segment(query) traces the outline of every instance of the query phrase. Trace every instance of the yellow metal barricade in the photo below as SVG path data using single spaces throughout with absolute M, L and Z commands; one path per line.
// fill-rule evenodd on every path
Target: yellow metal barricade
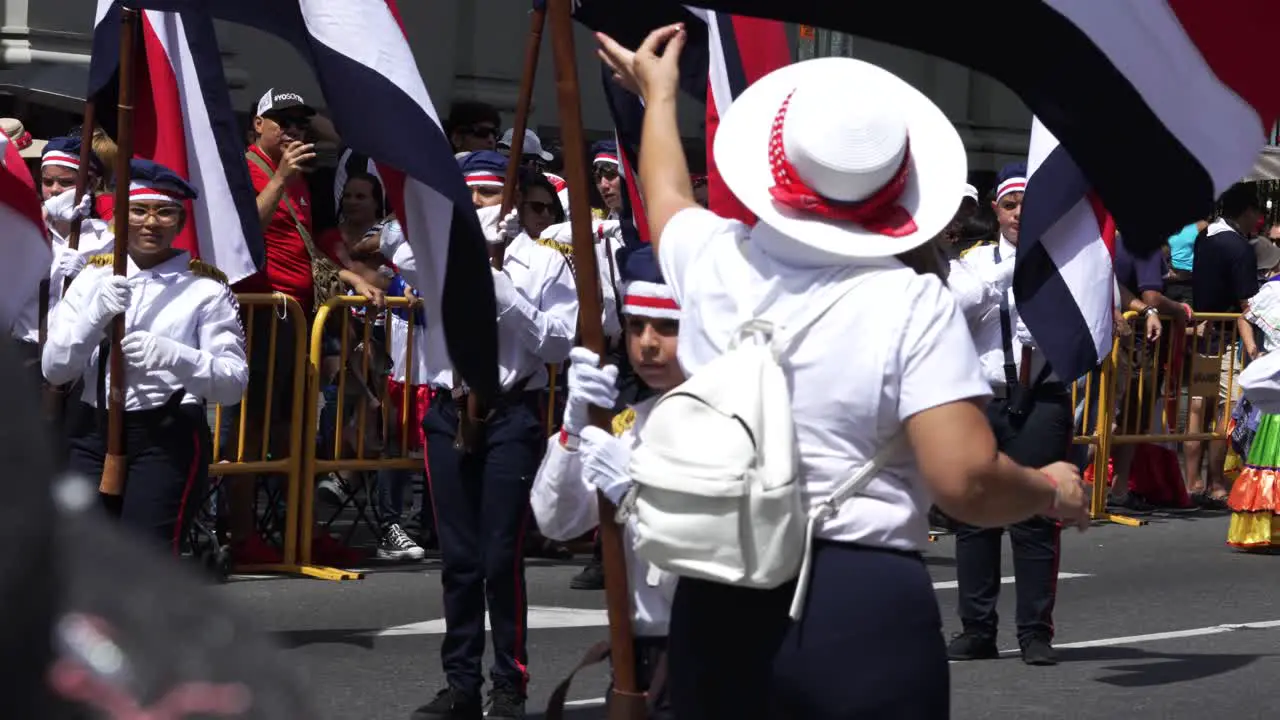
M 1093 407 L 1085 409 L 1086 422 L 1096 412 L 1095 431 L 1090 435 L 1076 437 L 1075 442 L 1095 446 L 1091 516 L 1129 525 L 1141 525 L 1140 520 L 1106 513 L 1107 464 L 1114 446 L 1185 441 L 1225 441 L 1232 408 L 1240 393 L 1236 377 L 1242 367 L 1237 324 L 1239 313 L 1198 313 L 1179 335 L 1180 325 L 1162 316 L 1162 335 L 1154 341 L 1146 339 L 1146 320 L 1129 311 L 1125 316 L 1132 333 L 1114 338 L 1113 350 L 1090 380 L 1097 378 L 1098 390 Z M 1189 427 L 1189 420 L 1199 412 L 1208 427 Z
M 393 327 L 389 311 L 399 308 L 412 311 L 420 305 L 420 300 L 391 296 L 386 297 L 386 309 L 381 311 L 371 306 L 365 298 L 357 296 L 339 296 L 331 299 L 319 308 L 312 326 L 306 371 L 312 390 L 307 393 L 304 417 L 301 422 L 302 467 L 301 518 L 300 535 L 302 564 L 309 564 L 315 520 L 315 480 L 318 475 L 334 472 L 366 472 L 384 470 L 421 470 L 424 460 L 411 456 L 409 438 L 417 420 L 410 414 L 414 404 L 414 385 L 425 380 L 414 378 L 415 324 L 408 322 L 406 346 L 404 393 L 397 418 L 389 418 L 385 375 L 379 368 L 386 360 L 376 356 L 372 318 L 382 314 L 388 347 Z M 326 327 L 333 322 L 341 345 L 337 373 L 336 419 L 332 446 L 319 448 L 319 394 L 325 357 L 324 342 Z M 383 432 L 377 442 L 370 442 L 370 422 L 375 420 L 367 402 L 361 401 L 355 411 L 355 440 L 344 443 L 347 395 L 351 383 L 359 385 L 360 397 L 375 400 L 380 408 L 375 422 Z M 399 448 L 394 457 L 387 457 L 386 438 L 393 421 L 398 431 Z M 366 315 L 358 336 L 352 327 L 352 311 L 364 307 Z M 359 579 L 362 574 L 346 571 L 332 571 L 341 575 L 335 579 Z M 359 352 L 358 362 L 352 367 L 352 352 Z
M 234 459 L 222 463 L 221 433 L 223 406 L 214 407 L 213 462 L 209 470 L 210 477 L 254 476 L 264 474 L 281 475 L 286 478 L 284 545 L 281 564 L 236 566 L 236 571 L 312 574 L 298 562 L 297 535 L 301 495 L 302 437 L 296 430 L 301 424 L 304 411 L 306 327 L 305 315 L 297 301 L 282 293 L 237 294 L 239 305 L 248 311 L 245 316 L 246 357 L 252 358 L 256 352 L 274 357 L 282 343 L 291 343 L 294 349 L 290 396 L 292 400 L 287 448 L 282 457 L 271 452 L 272 401 L 276 380 L 274 363 L 270 363 L 266 381 L 266 408 L 249 408 L 247 390 L 241 399 Z M 261 309 L 271 309 L 268 347 L 254 347 L 255 324 L 261 321 Z M 253 457 L 246 457 L 252 415 L 261 419 L 261 442 Z M 281 338 L 279 320 L 289 318 L 292 331 Z

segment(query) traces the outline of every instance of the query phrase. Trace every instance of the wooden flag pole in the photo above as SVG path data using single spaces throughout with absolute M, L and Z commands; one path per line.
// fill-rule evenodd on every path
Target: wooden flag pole
M 124 6 L 121 10 L 121 41 L 119 65 L 119 83 L 115 178 L 113 271 L 116 276 L 127 275 L 130 162 L 133 150 L 132 122 L 138 12 Z M 125 333 L 125 317 L 123 313 L 114 317 L 111 324 L 109 366 L 107 450 L 99 489 L 102 494 L 116 497 L 123 493 L 126 472 L 124 431 L 125 369 L 120 343 Z
M 532 10 L 530 27 L 525 50 L 525 58 L 517 102 L 509 156 L 504 185 L 499 219 L 505 218 L 514 205 L 523 153 L 525 132 L 531 104 L 546 15 L 545 7 L 539 7 Z M 496 269 L 502 269 L 505 246 L 490 245 L 491 262 Z
M 609 720 L 642 720 L 647 716 L 646 697 L 637 687 L 630 600 L 622 533 L 615 521 L 615 507 L 601 492 L 599 496 L 599 515 L 609 628 L 610 648 L 614 682 L 609 707 Z M 587 168 L 574 44 L 571 0 L 548 0 L 559 110 L 561 120 L 565 173 L 572 207 L 583 209 L 589 207 Z M 579 332 L 583 345 L 603 358 L 605 351 L 599 278 L 591 226 L 591 214 L 584 211 L 570 214 L 579 304 Z M 609 429 L 609 409 L 591 407 L 591 422 L 598 427 Z

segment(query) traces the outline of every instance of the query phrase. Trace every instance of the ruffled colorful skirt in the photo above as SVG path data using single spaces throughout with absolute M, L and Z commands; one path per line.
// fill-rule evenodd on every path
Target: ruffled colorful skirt
M 1280 415 L 1262 415 L 1248 452 L 1245 464 L 1232 486 L 1228 502 L 1232 515 L 1228 535 L 1228 545 L 1243 549 L 1258 549 L 1280 546 L 1280 446 Z

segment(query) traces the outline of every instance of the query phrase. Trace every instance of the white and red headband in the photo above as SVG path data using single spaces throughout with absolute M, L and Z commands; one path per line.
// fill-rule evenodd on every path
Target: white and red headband
M 78 155 L 56 150 L 46 151 L 41 160 L 41 168 L 52 166 L 63 167 L 78 171 L 80 166 L 80 159 Z
M 633 281 L 625 284 L 622 314 L 665 319 L 678 320 L 681 312 L 670 287 L 664 284 L 642 281 Z
M 594 157 L 593 164 L 600 163 L 607 163 L 615 165 L 620 165 L 619 159 L 616 154 L 602 151 L 597 153 Z
M 465 179 L 466 183 L 469 187 L 480 186 L 490 186 L 503 187 L 505 183 L 505 177 L 499 175 L 493 172 L 481 170 L 469 172 L 465 174 Z
M 170 184 L 153 182 L 134 179 L 130 184 L 130 201 L 151 202 L 168 202 L 181 205 L 188 197 L 187 192 L 183 189 Z
M 998 185 L 996 195 L 996 203 L 1006 195 L 1015 192 L 1024 192 L 1026 187 L 1027 179 L 1022 177 L 1012 177 L 1006 179 Z

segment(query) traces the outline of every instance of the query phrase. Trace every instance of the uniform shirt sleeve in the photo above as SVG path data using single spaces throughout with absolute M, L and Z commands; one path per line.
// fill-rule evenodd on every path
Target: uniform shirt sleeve
M 693 207 L 682 210 L 674 215 L 665 226 L 659 247 L 658 260 L 663 278 L 672 291 L 678 303 L 685 304 L 683 291 L 686 285 L 686 275 L 711 240 L 718 235 L 745 233 L 748 227 L 738 221 L 726 219 L 700 207 Z
M 215 404 L 232 405 L 240 401 L 248 382 L 248 372 L 243 331 L 240 324 L 238 306 L 229 290 L 225 290 L 201 305 L 198 311 L 198 348 L 182 346 L 180 365 L 173 371 L 188 392 Z
M 54 385 L 63 385 L 74 381 L 82 376 L 99 344 L 105 339 L 104 329 L 91 327 L 83 314 L 92 298 L 97 284 L 106 274 L 100 270 L 89 268 L 80 273 L 72 282 L 62 300 L 49 315 L 47 322 L 47 337 L 42 353 L 42 370 L 47 380 Z
M 577 329 L 578 301 L 575 281 L 566 261 L 559 253 L 553 251 L 554 259 L 549 263 L 546 278 L 536 300 L 536 305 L 517 293 L 517 301 L 499 316 L 499 323 L 515 326 L 520 342 L 532 353 L 549 365 L 564 362 L 572 348 Z
M 925 410 L 966 399 L 991 397 L 991 386 L 983 379 L 977 354 L 971 336 L 952 295 L 946 291 L 937 276 L 923 275 L 914 279 L 898 360 L 900 387 L 898 398 L 898 420 L 903 421 Z
M 1002 294 L 1007 293 L 1012 282 L 1014 264 L 1011 260 L 997 264 L 993 263 L 979 265 L 965 260 L 958 260 L 950 262 L 947 284 L 967 322 L 974 327 L 988 309 L 999 304 Z
M 559 541 L 567 541 L 585 534 L 598 525 L 598 504 L 596 490 L 582 478 L 581 452 L 564 449 L 556 435 L 549 440 L 546 454 L 534 480 L 531 495 L 531 505 L 540 530 L 546 537 Z

